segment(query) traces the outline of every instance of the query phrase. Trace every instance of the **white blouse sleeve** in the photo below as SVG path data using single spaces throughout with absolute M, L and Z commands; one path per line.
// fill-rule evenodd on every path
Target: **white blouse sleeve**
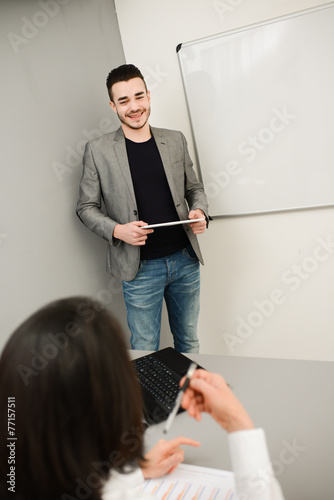
M 127 473 L 119 473 L 115 471 L 112 471 L 111 475 L 104 487 L 102 496 L 103 500 L 146 500 L 152 498 L 140 493 L 135 488 L 144 482 L 142 471 L 139 467 L 131 472 Z
M 234 432 L 228 435 L 228 440 L 230 451 L 233 473 L 234 471 L 237 492 L 240 499 L 245 498 L 248 500 L 284 500 L 281 489 L 274 475 L 267 447 L 264 431 L 260 429 L 247 430 Z

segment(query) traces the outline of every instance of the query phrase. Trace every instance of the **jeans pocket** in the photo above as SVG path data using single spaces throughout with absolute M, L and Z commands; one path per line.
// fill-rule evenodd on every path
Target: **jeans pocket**
M 140 260 L 137 272 L 137 274 L 145 267 L 146 261 L 144 260 Z
M 186 247 L 185 251 L 189 258 L 194 261 L 198 261 L 198 258 L 191 245 L 188 245 L 190 246 Z

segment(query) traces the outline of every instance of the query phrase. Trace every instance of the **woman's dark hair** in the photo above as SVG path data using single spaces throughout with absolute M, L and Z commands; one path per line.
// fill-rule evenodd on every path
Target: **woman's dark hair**
M 147 87 L 143 76 L 141 72 L 137 67 L 132 64 L 125 64 L 113 69 L 108 75 L 106 82 L 109 98 L 113 103 L 112 86 L 117 83 L 124 81 L 128 81 L 134 78 L 140 78 L 144 81 L 146 91 L 147 91 Z
M 2 481 L 0 498 L 43 500 L 81 498 L 100 499 L 102 486 L 111 469 L 123 470 L 125 465 L 133 464 L 142 457 L 143 438 L 141 394 L 119 325 L 100 304 L 87 298 L 75 297 L 54 302 L 39 310 L 29 318 L 12 334 L 3 351 L 0 361 L 0 396 L 1 436 L 0 469 Z M 11 413 L 15 412 L 15 419 L 7 429 L 8 407 L 13 402 Z M 10 490 L 10 478 L 15 482 L 14 490 Z M 10 469 L 10 458 L 15 469 Z

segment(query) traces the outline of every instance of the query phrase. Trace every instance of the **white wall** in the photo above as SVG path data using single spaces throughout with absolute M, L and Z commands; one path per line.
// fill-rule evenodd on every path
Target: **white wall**
M 105 243 L 84 227 L 75 214 L 83 146 L 93 134 L 102 134 L 118 127 L 118 121 L 109 105 L 105 81 L 110 69 L 125 62 L 113 0 L 1 0 L 0 23 L 2 36 L 0 44 L 1 74 L 1 134 L 0 229 L 0 297 L 1 317 L 0 350 L 13 329 L 38 307 L 54 299 L 75 294 L 88 295 L 102 299 L 125 324 L 124 307 L 119 284 L 109 278 L 105 270 Z
M 202 293 L 199 332 L 202 352 L 249 356 L 334 360 L 334 340 L 332 335 L 334 322 L 334 208 L 231 218 L 215 218 L 205 235 L 200 238 L 206 264 L 202 271 Z M 152 95 L 152 125 L 183 130 L 187 138 L 193 159 L 194 150 L 183 87 L 175 48 L 180 43 L 327 3 L 319 0 L 131 0 L 115 0 L 126 61 L 137 65 L 143 71 Z M 171 343 L 165 316 L 163 327 L 163 346 Z M 209 106 L 215 107 L 214 101 L 209 100 Z M 206 100 L 211 96 L 203 95 Z

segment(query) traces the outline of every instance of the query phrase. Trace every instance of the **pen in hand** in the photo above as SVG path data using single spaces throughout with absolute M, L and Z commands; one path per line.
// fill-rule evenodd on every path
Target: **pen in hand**
M 183 395 L 189 384 L 191 378 L 197 367 L 196 363 L 191 363 L 189 367 L 187 372 L 185 381 L 180 390 L 176 399 L 174 407 L 172 411 L 169 415 L 164 428 L 164 433 L 167 433 L 171 426 L 178 411 L 180 407 Z

